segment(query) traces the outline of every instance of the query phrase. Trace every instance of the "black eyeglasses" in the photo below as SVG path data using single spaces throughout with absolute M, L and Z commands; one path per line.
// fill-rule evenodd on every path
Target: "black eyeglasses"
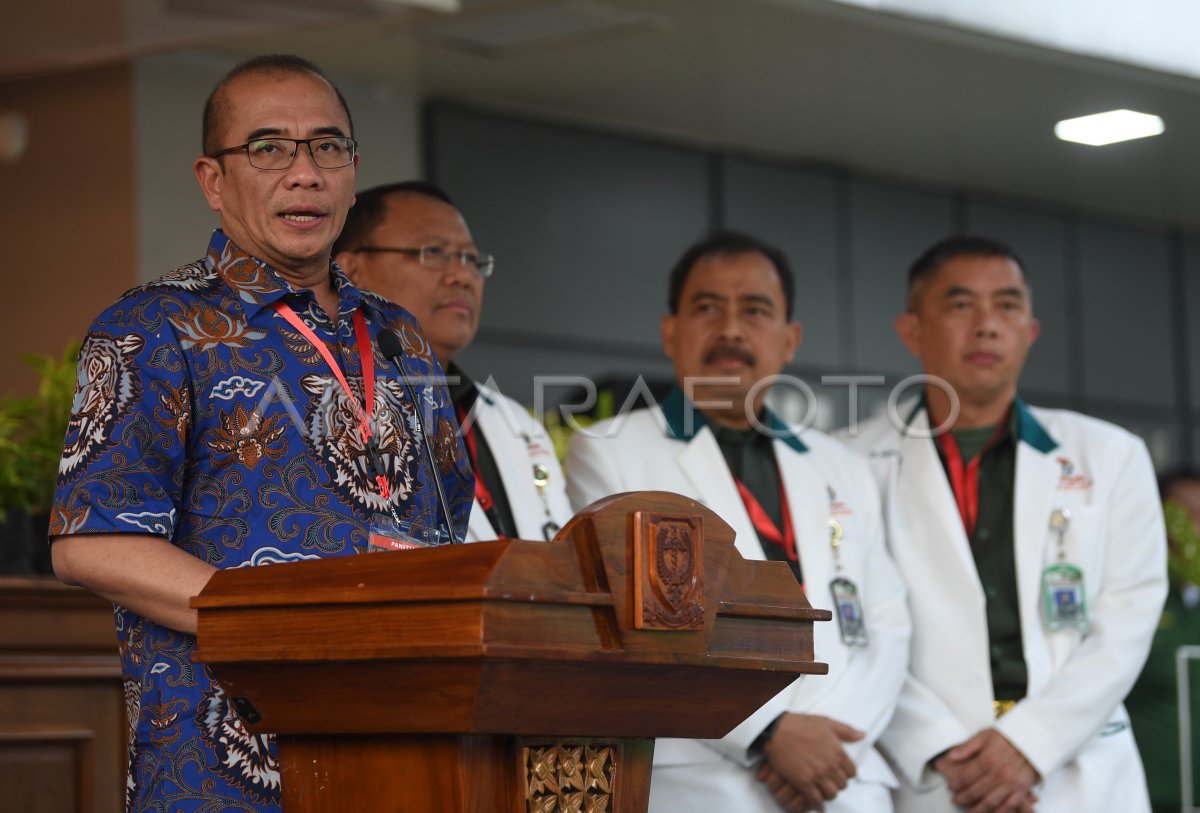
M 342 136 L 323 136 L 308 139 L 271 138 L 255 139 L 244 144 L 220 150 L 208 156 L 212 158 L 244 151 L 252 167 L 263 170 L 276 171 L 286 170 L 293 164 L 301 143 L 306 146 L 315 165 L 323 169 L 334 169 L 351 165 L 356 152 L 356 142 L 353 138 Z
M 440 246 L 429 246 L 417 248 L 370 246 L 363 246 L 355 249 L 354 253 L 395 253 L 418 258 L 419 263 L 424 267 L 431 270 L 443 271 L 449 266 L 452 260 L 456 260 L 465 267 L 473 268 L 484 278 L 490 277 L 494 269 L 495 259 L 493 255 L 480 253 L 470 250 L 452 251 Z

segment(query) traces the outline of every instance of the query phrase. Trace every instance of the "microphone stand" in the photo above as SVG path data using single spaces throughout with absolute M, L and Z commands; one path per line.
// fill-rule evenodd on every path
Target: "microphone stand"
M 427 466 L 434 485 L 448 538 L 448 544 L 456 544 L 448 503 L 433 452 L 433 440 L 422 417 L 422 404 L 416 397 L 403 363 L 405 353 L 402 344 L 394 331 L 389 329 L 381 332 L 376 339 L 377 347 L 392 363 L 400 373 L 400 379 L 406 394 L 413 406 L 419 430 L 422 436 Z

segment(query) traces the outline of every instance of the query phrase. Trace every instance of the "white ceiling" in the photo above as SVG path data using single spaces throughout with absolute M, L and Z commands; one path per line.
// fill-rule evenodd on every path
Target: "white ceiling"
M 1200 5 L 1176 0 L 1040 0 L 1022 0 L 1003 2 L 992 0 L 829 0 L 858 7 L 911 16 L 1041 45 L 1049 48 L 1123 62 L 1200 79 L 1200 53 L 1196 48 L 1196 31 L 1200 24 Z M 805 2 L 801 0 L 772 0 L 779 3 Z
M 194 0 L 121 0 L 144 8 L 136 39 L 124 34 L 124 53 L 133 56 L 201 44 L 237 56 L 270 51 L 301 52 L 335 74 L 395 82 L 418 93 L 700 144 L 845 165 L 871 172 L 1013 195 L 1151 223 L 1200 225 L 1200 81 L 1030 46 L 939 25 L 818 0 L 569 0 L 462 0 L 459 16 L 398 9 L 384 0 L 303 0 L 300 28 L 281 33 L 263 33 L 283 23 L 291 6 L 274 0 L 239 0 L 240 13 Z M 1061 143 L 1051 133 L 1057 119 L 1125 107 L 1162 115 L 1168 130 L 1159 137 L 1099 148 Z M 53 69 L 55 52 L 62 68 L 89 62 L 77 36 L 66 59 L 52 25 L 28 25 L 17 53 L 7 47 L 14 34 L 0 34 L 0 80 Z M 122 40 L 109 33 L 90 61 L 120 59 Z M 148 3 L 160 19 L 163 36 L 155 39 Z M 203 24 L 180 25 L 181 16 L 205 14 Z

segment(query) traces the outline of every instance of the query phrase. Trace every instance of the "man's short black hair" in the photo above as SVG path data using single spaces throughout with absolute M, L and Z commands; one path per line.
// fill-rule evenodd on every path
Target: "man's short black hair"
M 938 242 L 926 249 L 911 265 L 908 275 L 908 305 L 910 312 L 916 309 L 914 293 L 920 284 L 932 278 L 945 263 L 957 257 L 964 256 L 1003 257 L 1015 263 L 1021 271 L 1022 277 L 1026 275 L 1025 264 L 1012 248 L 1003 242 L 989 237 L 977 235 L 953 235 Z
M 791 319 L 794 302 L 794 282 L 792 272 L 786 256 L 782 250 L 764 241 L 744 233 L 730 230 L 716 230 L 687 249 L 677 262 L 670 273 L 668 299 L 669 312 L 673 315 L 678 313 L 681 295 L 691 270 L 703 258 L 716 255 L 737 255 L 756 253 L 764 255 L 774 266 L 784 292 L 787 318 Z
M 367 244 L 369 237 L 384 217 L 386 201 L 391 196 L 414 195 L 432 198 L 458 209 L 447 193 L 438 186 L 423 180 L 408 180 L 400 182 L 376 186 L 356 194 L 356 203 L 350 209 L 342 231 L 332 249 L 332 255 L 336 257 L 340 252 L 353 250 Z
M 230 82 L 242 76 L 254 74 L 281 76 L 312 75 L 324 80 L 332 87 L 345 113 L 350 131 L 347 135 L 353 137 L 353 123 L 347 102 L 339 89 L 316 64 L 299 56 L 288 54 L 270 54 L 257 56 L 239 63 L 223 77 L 210 94 L 204 107 L 202 129 L 202 149 L 204 155 L 210 156 L 230 145 L 217 143 L 230 108 L 225 90 Z

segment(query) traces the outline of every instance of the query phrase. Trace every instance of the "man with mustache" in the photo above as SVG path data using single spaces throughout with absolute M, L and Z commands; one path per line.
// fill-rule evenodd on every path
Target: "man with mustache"
M 1030 407 L 1017 396 L 1017 381 L 1039 329 L 1024 266 L 1011 248 L 987 237 L 951 237 L 929 248 L 910 268 L 908 309 L 896 319 L 897 334 L 931 377 L 916 399 L 849 431 L 854 446 L 868 454 L 883 494 L 889 546 L 909 589 L 914 625 L 910 676 L 881 745 L 902 776 L 896 809 L 918 813 L 1014 811 L 1048 813 L 1136 813 L 1150 810 L 1141 763 L 1122 703 L 1145 660 L 1166 594 L 1165 532 L 1151 461 L 1143 441 L 1123 429 L 1076 413 Z
M 744 558 L 785 561 L 804 587 L 813 607 L 834 608 L 837 621 L 815 625 L 816 658 L 829 664 L 829 676 L 801 678 L 720 740 L 661 739 L 656 742 L 650 804 L 652 813 L 686 810 L 707 813 L 828 810 L 843 813 L 887 813 L 894 778 L 874 744 L 891 716 L 904 674 L 910 628 L 903 587 L 884 547 L 877 492 L 865 462 L 827 436 L 810 428 L 802 434 L 780 421 L 764 404 L 769 385 L 793 356 L 801 337 L 801 325 L 791 320 L 794 282 L 785 256 L 777 249 L 743 233 L 718 232 L 688 249 L 670 273 L 669 312 L 661 322 L 662 346 L 674 365 L 678 386 L 661 404 L 603 422 L 573 437 L 567 463 L 569 494 L 577 510 L 609 494 L 638 490 L 667 490 L 703 501 L 735 529 L 737 549 Z
M 437 380 L 442 375 L 411 315 L 383 299 L 358 290 L 331 261 L 330 249 L 352 204 L 358 156 L 347 103 L 316 65 L 295 56 L 271 55 L 238 64 L 214 89 L 205 107 L 201 154 L 192 165 L 203 195 L 220 220 L 203 258 L 125 294 L 94 321 L 82 347 L 77 388 L 51 521 L 52 559 L 58 577 L 114 601 L 130 727 L 127 811 L 280 813 L 281 789 L 274 737 L 249 733 L 206 665 L 193 662 L 198 613 L 188 605 L 217 570 L 346 555 L 367 551 L 370 541 L 403 545 L 444 530 L 445 541 L 462 541 L 471 504 L 472 479 L 445 387 L 425 385 L 415 405 L 374 340 L 390 326 L 400 325 L 409 342 L 409 373 Z M 408 431 L 416 409 L 429 409 L 426 420 L 437 436 L 428 466 L 424 438 Z M 435 478 L 440 478 L 451 516 L 436 511 Z
M 407 181 L 373 188 L 359 194 L 334 249 L 334 258 L 356 284 L 400 305 L 417 318 L 438 361 L 445 371 L 475 475 L 475 499 L 468 527 L 467 542 L 509 537 L 550 540 L 571 516 L 562 473 L 546 430 L 519 404 L 492 387 L 474 383 L 453 360 L 472 342 L 479 325 L 484 284 L 494 268 L 494 257 L 479 251 L 464 219 L 447 194 L 437 186 L 423 181 Z

